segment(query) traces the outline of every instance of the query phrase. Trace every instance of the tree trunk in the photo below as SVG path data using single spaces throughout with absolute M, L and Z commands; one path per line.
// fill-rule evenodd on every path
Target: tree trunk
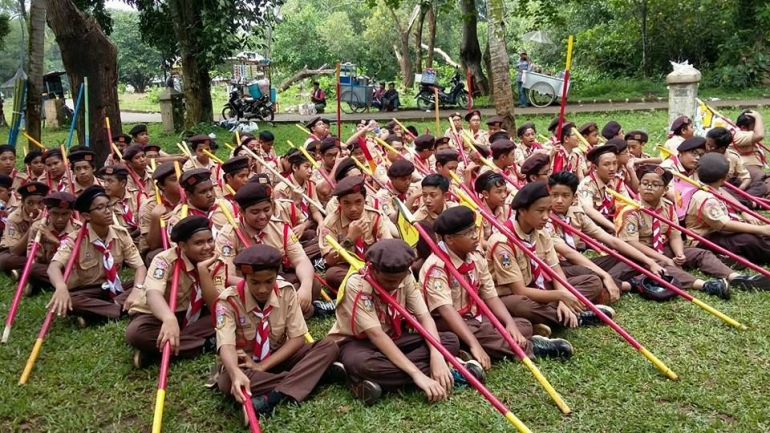
M 45 0 L 32 0 L 30 5 L 28 61 L 28 85 L 26 103 L 26 129 L 28 134 L 40 142 L 41 136 L 42 94 L 44 90 L 43 79 L 44 47 L 46 19 L 46 7 Z M 30 142 L 29 148 L 33 148 Z
M 429 11 L 428 9 L 427 14 L 429 33 L 428 47 L 427 51 L 426 68 L 433 68 L 434 55 L 434 51 L 436 38 L 436 20 L 437 7 L 435 0 L 429 4 Z
M 477 29 L 477 12 L 475 0 L 461 0 L 462 24 L 462 33 L 460 53 L 461 62 L 463 70 L 466 71 L 470 68 L 472 79 L 472 87 L 474 91 L 478 91 L 484 95 L 489 94 L 490 90 L 487 78 L 484 74 L 482 67 L 482 52 L 479 43 Z
M 406 27 L 403 27 L 399 21 L 395 11 L 392 7 L 388 7 L 389 10 L 400 39 L 399 46 L 394 46 L 394 51 L 400 66 L 401 72 L 403 79 L 403 84 L 405 88 L 411 88 L 414 84 L 414 78 L 413 65 L 411 55 L 409 48 L 409 44 L 411 29 L 414 21 L 410 20 Z
M 117 48 L 104 34 L 95 18 L 86 16 L 75 5 L 72 0 L 46 0 L 47 10 L 47 21 L 55 36 L 60 49 L 63 63 L 70 81 L 72 92 L 76 94 L 85 76 L 89 78 L 90 142 L 92 150 L 97 153 L 97 161 L 104 161 L 110 152 L 109 138 L 107 135 L 105 118 L 110 117 L 112 134 L 120 133 L 122 129 L 118 101 Z M 77 127 L 80 144 L 84 142 L 84 116 L 78 116 Z
M 417 20 L 417 27 L 415 31 L 416 51 L 416 65 L 415 72 L 420 75 L 423 71 L 422 65 L 423 55 L 423 48 L 422 44 L 423 34 L 423 27 L 427 11 L 425 4 L 422 4 L 420 14 Z
M 490 58 L 490 71 L 492 76 L 493 100 L 497 115 L 503 118 L 503 129 L 510 131 L 515 130 L 513 94 L 509 72 L 509 60 L 505 40 L 505 32 L 503 20 L 503 0 L 487 0 L 488 14 L 488 35 Z

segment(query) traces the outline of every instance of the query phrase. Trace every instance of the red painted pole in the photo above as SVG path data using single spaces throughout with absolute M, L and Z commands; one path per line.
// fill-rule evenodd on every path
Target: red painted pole
M 40 244 L 40 239 L 41 233 L 39 230 L 33 241 L 32 247 L 30 248 L 23 272 L 19 280 L 15 294 L 6 319 L 5 326 L 0 343 L 7 343 L 12 325 L 18 310 L 19 305 L 23 294 L 24 288 L 28 279 L 32 263 L 34 261 L 36 253 Z
M 249 421 L 249 425 L 251 433 L 261 433 L 259 421 L 249 397 L 250 395 L 249 390 L 242 386 L 241 390 L 246 398 L 243 403 L 243 406 L 246 412 Z
M 734 192 L 738 195 L 757 204 L 761 207 L 766 210 L 770 210 L 770 204 L 767 200 L 757 197 L 751 195 L 737 187 L 727 182 L 722 184 L 728 189 Z

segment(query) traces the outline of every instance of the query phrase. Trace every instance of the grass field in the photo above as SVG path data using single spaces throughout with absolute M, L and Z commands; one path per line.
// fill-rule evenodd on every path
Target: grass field
M 633 296 L 625 297 L 616 305 L 617 321 L 679 376 L 679 381 L 668 380 L 607 326 L 560 332 L 577 349 L 571 361 L 537 361 L 540 369 L 575 412 L 569 417 L 563 416 L 521 363 L 509 361 L 497 363 L 488 377 L 488 388 L 534 432 L 770 432 L 767 391 L 770 387 L 770 293 L 738 293 L 727 302 L 711 298 L 701 298 L 750 328 L 746 331 L 736 330 L 681 299 L 658 305 Z M 9 343 L 0 349 L 0 432 L 150 432 L 157 385 L 158 366 L 139 371 L 131 367 L 131 350 L 124 338 L 127 320 L 79 330 L 70 319 L 56 319 L 27 386 L 16 385 L 44 316 L 49 293 L 23 300 Z M 386 397 L 372 407 L 365 407 L 342 385 L 322 387 L 301 407 L 280 406 L 274 417 L 261 423 L 264 432 L 491 432 L 514 431 L 513 427 L 472 389 L 457 390 L 448 402 L 430 405 L 420 393 L 409 391 Z M 206 391 L 202 385 L 214 357 L 172 363 L 164 416 L 164 432 L 240 432 L 240 409 L 217 392 Z M 592 119 L 602 124 L 614 117 L 627 130 L 643 128 L 651 132 L 651 143 L 663 142 L 666 112 L 571 115 L 569 119 L 579 123 Z M 0 313 L 4 318 L 15 288 L 9 278 L 0 274 Z M 287 125 L 271 128 L 281 144 L 286 138 L 296 142 L 303 138 L 295 126 Z M 310 331 L 316 339 L 323 337 L 333 321 L 310 319 Z M 151 125 L 152 138 L 170 151 L 177 137 L 160 134 L 158 125 Z M 43 142 L 56 143 L 66 138 L 66 132 L 45 132 Z M 551 118 L 534 117 L 539 129 L 543 130 Z M 351 125 L 344 125 L 343 137 L 349 136 Z M 221 138 L 230 135 L 222 130 L 214 130 Z M 727 109 L 724 114 L 734 117 L 737 111 Z M 421 131 L 433 124 L 416 124 Z M 770 119 L 767 108 L 761 114 Z

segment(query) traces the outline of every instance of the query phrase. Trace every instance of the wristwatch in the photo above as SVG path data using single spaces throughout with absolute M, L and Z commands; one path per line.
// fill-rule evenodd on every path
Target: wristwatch
M 348 238 L 344 238 L 342 241 L 341 245 L 345 248 L 347 249 L 352 247 L 355 244 Z
M 134 286 L 135 289 L 143 290 L 145 288 L 144 284 L 137 284 L 135 285 Z

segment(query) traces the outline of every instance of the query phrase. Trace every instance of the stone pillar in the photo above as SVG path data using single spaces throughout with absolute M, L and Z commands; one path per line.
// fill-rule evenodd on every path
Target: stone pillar
M 182 128 L 184 120 L 184 111 L 183 94 L 173 88 L 167 88 L 160 92 L 158 96 L 160 107 L 161 118 L 164 132 L 169 133 L 180 131 Z
M 61 99 L 55 98 L 57 99 L 48 99 L 43 102 L 43 108 L 45 124 L 46 128 L 50 128 L 57 129 L 64 124 L 65 119 L 64 108 L 64 101 Z
M 684 115 L 694 120 L 698 105 L 696 100 L 698 96 L 698 86 L 701 79 L 701 72 L 689 65 L 678 65 L 673 72 L 667 75 L 666 80 L 669 91 L 668 123 L 669 127 L 677 117 Z

